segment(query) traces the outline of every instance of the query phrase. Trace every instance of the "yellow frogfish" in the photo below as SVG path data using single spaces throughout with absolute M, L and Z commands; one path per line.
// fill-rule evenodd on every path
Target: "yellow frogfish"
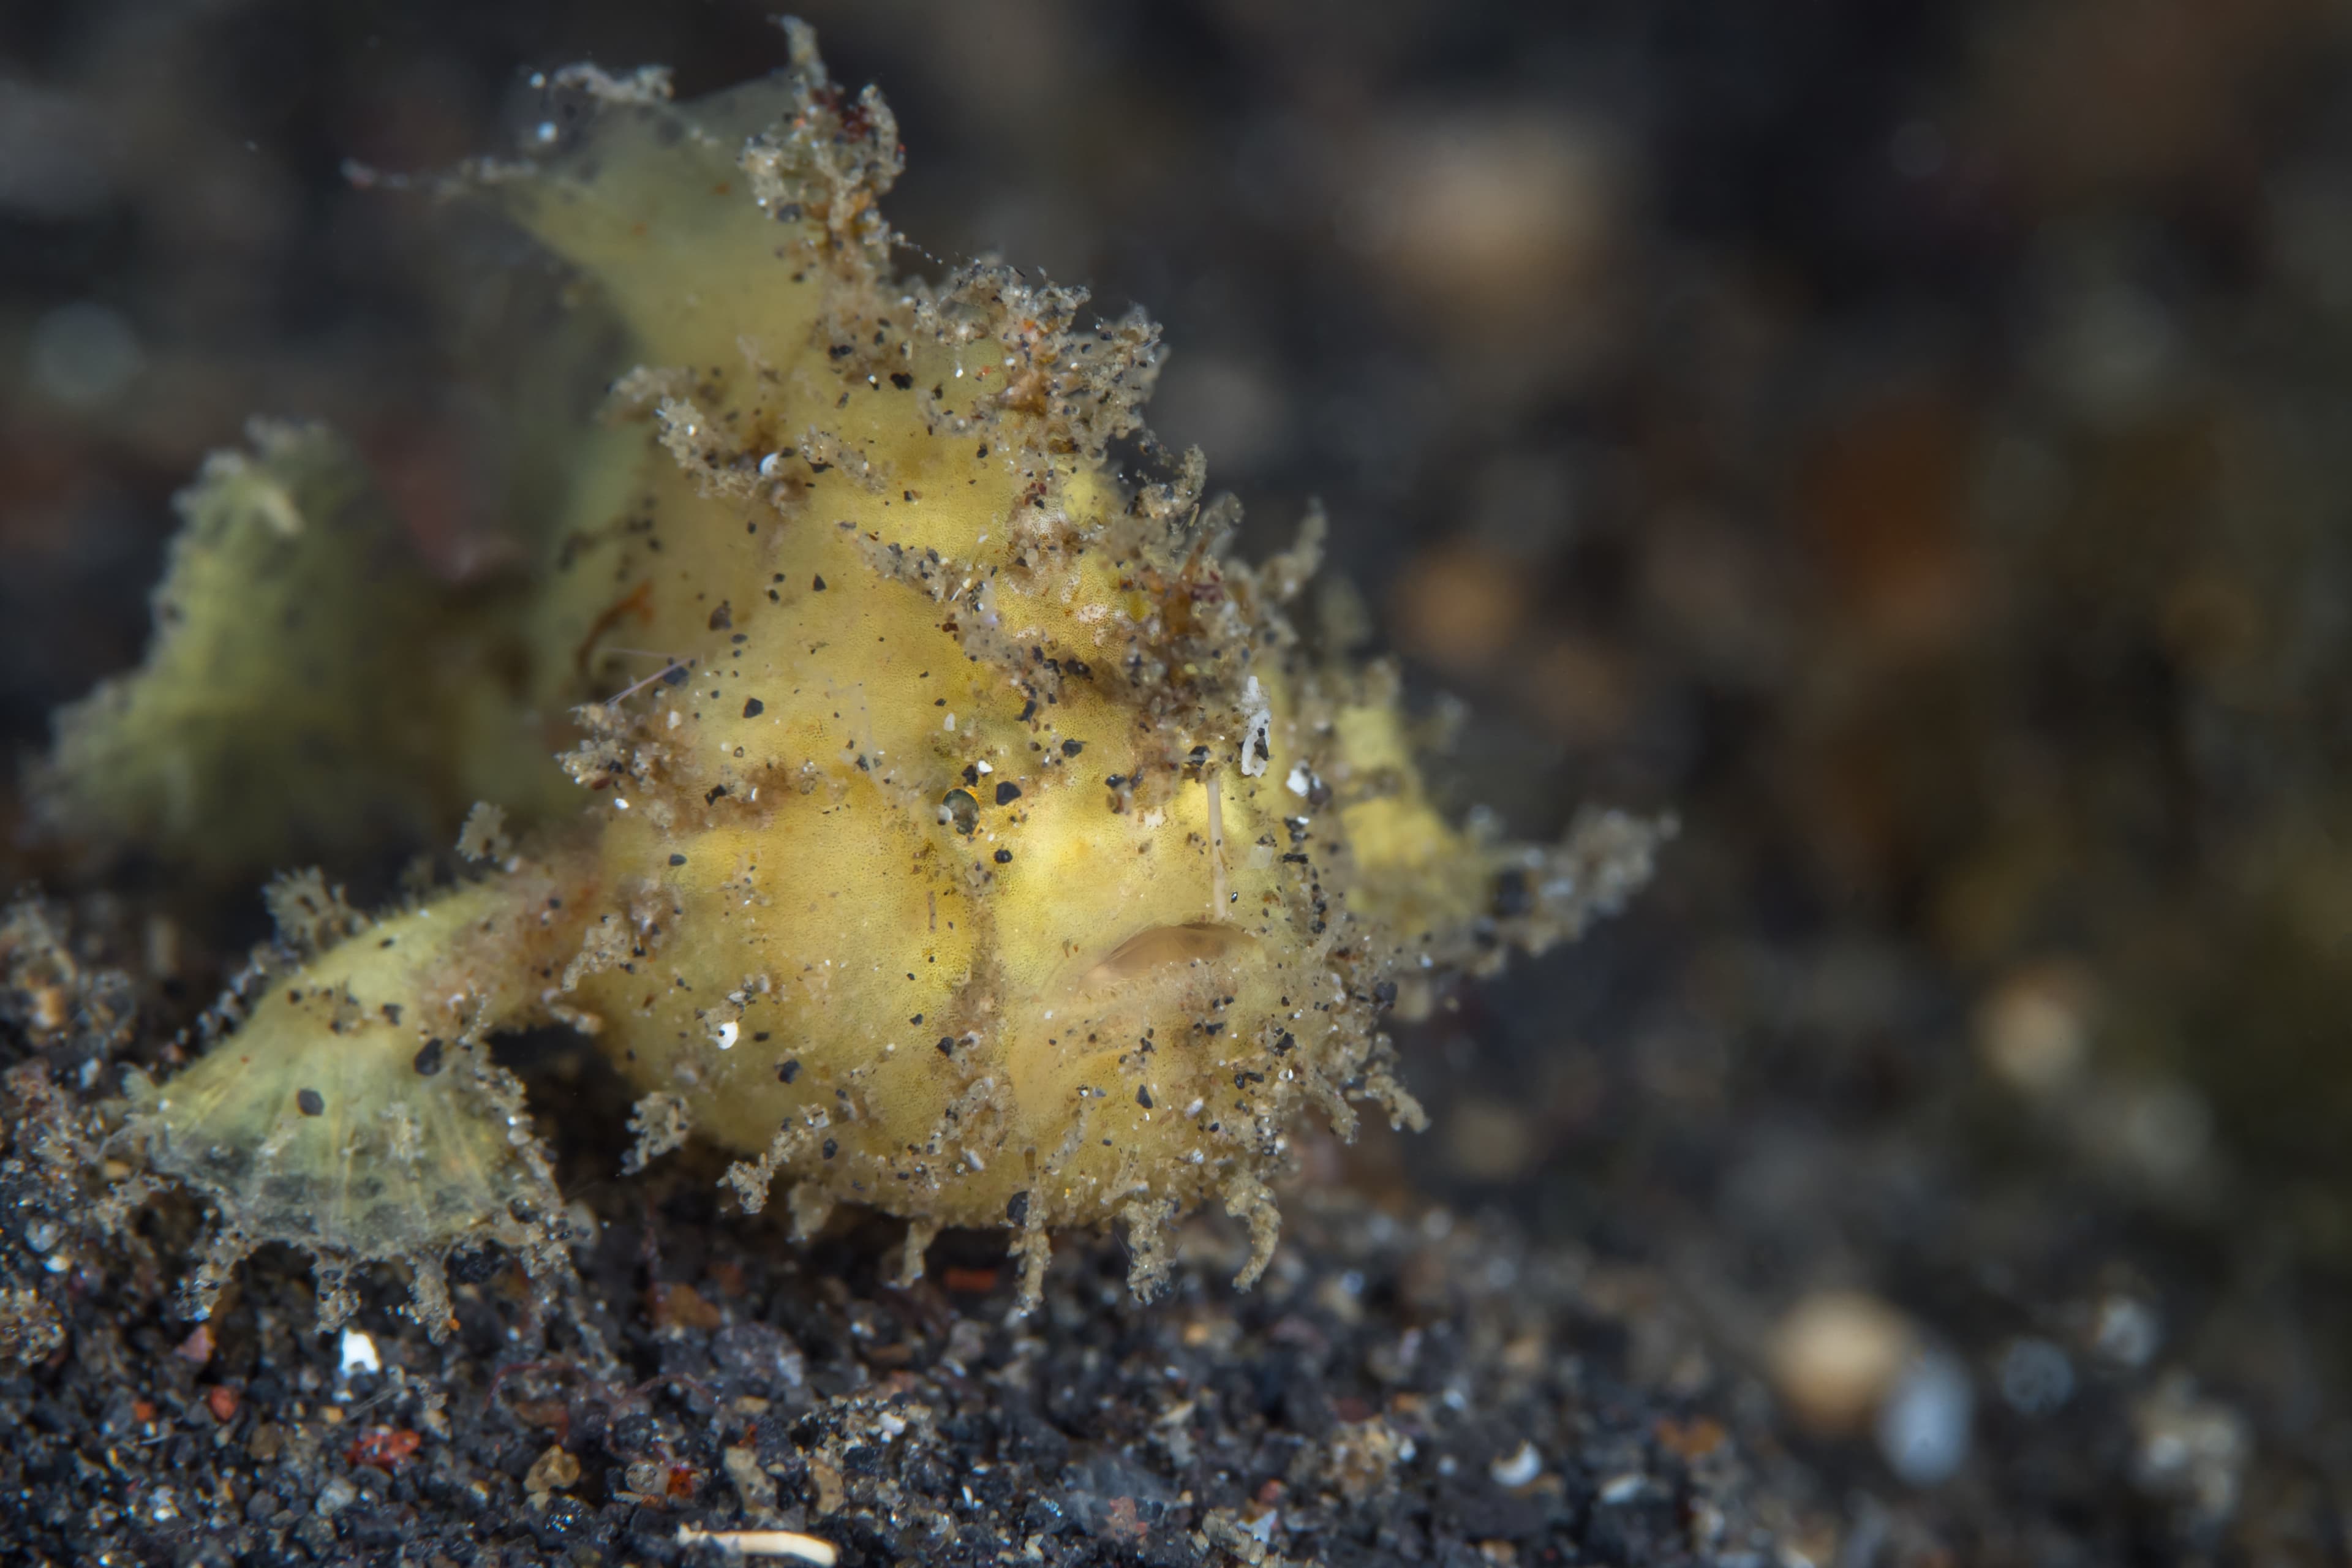
M 554 1267 L 564 1211 L 515 1081 L 488 1054 L 499 1033 L 561 1023 L 583 1033 L 641 1091 L 631 1165 L 696 1137 L 740 1153 L 728 1178 L 750 1210 L 781 1183 L 803 1234 L 845 1201 L 904 1218 L 910 1274 L 940 1226 L 1008 1227 L 1034 1304 L 1054 1227 L 1126 1226 L 1140 1292 L 1165 1275 L 1169 1221 L 1214 1200 L 1250 1227 L 1250 1282 L 1270 1257 L 1291 1128 L 1310 1105 L 1345 1136 L 1360 1104 L 1418 1123 L 1381 1022 L 1437 978 L 1572 936 L 1643 881 L 1663 825 L 1593 810 L 1558 846 L 1513 845 L 1451 824 L 1427 797 L 1391 668 L 1318 651 L 1286 614 L 1320 559 L 1319 518 L 1289 551 L 1253 567 L 1227 551 L 1238 507 L 1203 497 L 1199 453 L 1138 473 L 1159 334 L 1141 316 L 1082 326 L 1083 294 L 980 264 L 934 283 L 898 274 L 878 202 L 902 164 L 887 106 L 835 85 L 796 25 L 788 69 L 684 106 L 656 69 L 621 79 L 575 67 L 549 86 L 576 114 L 541 126 L 524 158 L 473 165 L 440 184 L 527 233 L 562 284 L 542 366 L 588 365 L 594 391 L 518 424 L 549 458 L 505 520 L 530 563 L 511 583 L 459 589 L 421 567 L 350 447 L 320 427 L 257 423 L 250 451 L 215 456 L 189 492 L 146 663 L 63 713 L 40 791 L 56 831 L 209 872 L 362 847 L 390 825 L 464 821 L 457 882 L 362 916 L 311 871 L 270 887 L 279 940 L 208 1019 L 209 1049 L 160 1084 L 134 1078 L 128 1121 L 152 1168 L 211 1201 L 217 1234 L 194 1284 L 199 1310 L 242 1253 L 268 1240 L 311 1250 L 329 1321 L 349 1308 L 348 1270 L 370 1260 L 405 1265 L 426 1324 L 447 1321 L 442 1259 L 487 1238 Z

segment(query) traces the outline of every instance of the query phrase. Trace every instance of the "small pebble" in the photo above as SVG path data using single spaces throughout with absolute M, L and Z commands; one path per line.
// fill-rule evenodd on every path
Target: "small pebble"
M 1875 1433 L 1882 1458 L 1898 1477 L 1914 1487 L 1933 1487 L 1951 1479 L 1966 1462 L 1969 1451 L 1974 1394 L 1966 1367 L 1949 1352 L 1930 1349 L 1910 1358 L 1879 1410 Z
M 2161 1343 L 2161 1328 L 2157 1313 L 2147 1302 L 2128 1295 L 2116 1294 L 2104 1299 L 2096 1308 L 2092 1337 L 2095 1350 L 2103 1358 L 2124 1368 L 2136 1369 L 2148 1363 Z
M 525 1491 L 540 1494 L 569 1488 L 579 1480 L 582 1471 L 578 1459 L 558 1445 L 550 1447 L 533 1463 L 524 1479 Z
M 2202 1527 L 2210 1529 L 2225 1521 L 2237 1510 L 2253 1447 L 2249 1424 L 2236 1410 L 2216 1399 L 2201 1396 L 2187 1374 L 2175 1373 L 2135 1405 L 2131 1415 L 2136 1443 L 2131 1463 L 2132 1479 L 2144 1493 L 2181 1504 Z
M 110 402 L 130 386 L 145 364 L 144 353 L 128 321 L 119 311 L 92 300 L 58 306 L 34 321 L 29 335 L 29 379 L 44 395 L 71 408 L 89 410 Z
M 1977 1018 L 1977 1046 L 1985 1066 L 2011 1089 L 2032 1099 L 2049 1099 L 2076 1080 L 2088 1054 L 2091 987 L 2088 977 L 2070 965 L 2040 964 L 2011 974 L 1982 1004 Z
M 1765 1352 L 1773 1385 L 1801 1422 L 1819 1433 L 1843 1436 L 1860 1431 L 1900 1376 L 1916 1339 L 1907 1318 L 1876 1297 L 1852 1291 L 1822 1291 L 1804 1298 L 1790 1309 L 1771 1332 Z
M 2001 1354 L 1997 1373 L 2000 1389 L 2005 1402 L 2020 1415 L 2036 1418 L 2052 1414 L 2065 1405 L 2074 1392 L 2074 1375 L 2072 1361 L 2062 1348 L 2047 1340 L 2027 1337 L 2012 1341 Z

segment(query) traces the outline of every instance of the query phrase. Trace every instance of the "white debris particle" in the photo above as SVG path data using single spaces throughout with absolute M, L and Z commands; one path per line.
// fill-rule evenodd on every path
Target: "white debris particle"
M 731 1020 L 719 1025 L 715 1036 L 716 1044 L 721 1051 L 730 1049 L 737 1041 L 740 1033 L 739 1025 Z
M 1239 766 L 1243 775 L 1255 777 L 1266 773 L 1270 754 L 1271 716 L 1270 705 L 1257 678 L 1253 674 L 1247 679 L 1242 700 L 1244 729 Z
M 1303 764 L 1295 764 L 1286 778 L 1286 787 L 1293 794 L 1303 799 L 1309 795 L 1312 784 L 1312 776 Z
M 1496 1485 L 1508 1489 L 1522 1487 L 1533 1481 L 1541 1471 L 1542 1459 L 1532 1443 L 1523 1441 L 1518 1449 L 1509 1457 L 1493 1461 L 1488 1468 L 1489 1476 Z
M 341 1333 L 340 1344 L 341 1374 L 347 1377 L 356 1373 L 378 1373 L 381 1370 L 380 1357 L 371 1337 L 360 1331 L 345 1327 Z
M 838 1561 L 838 1550 L 834 1545 L 816 1537 L 781 1530 L 755 1530 L 707 1531 L 681 1524 L 676 1540 L 682 1545 L 708 1544 L 730 1553 L 751 1557 L 790 1558 L 830 1568 Z
M 2223 1402 L 2200 1396 L 2187 1374 L 2175 1372 L 2133 1407 L 2132 1419 L 2137 1441 L 2131 1462 L 2132 1479 L 2144 1492 L 2185 1505 L 2204 1529 L 2216 1528 L 2234 1514 L 2243 1492 L 2244 1472 L 2252 1452 L 2252 1436 L 2245 1418 Z

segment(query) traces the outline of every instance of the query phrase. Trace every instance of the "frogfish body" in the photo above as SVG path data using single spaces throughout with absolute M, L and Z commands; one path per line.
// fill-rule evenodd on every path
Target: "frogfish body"
M 64 714 L 45 793 L 58 830 L 219 869 L 268 863 L 298 826 L 331 849 L 395 820 L 466 817 L 459 882 L 371 917 L 350 910 L 316 872 L 277 882 L 278 948 L 217 1010 L 207 1054 L 162 1084 L 135 1083 L 133 1121 L 153 1167 L 210 1196 L 221 1223 L 197 1297 L 256 1242 L 310 1247 L 341 1310 L 342 1271 L 371 1259 L 406 1264 L 426 1323 L 446 1320 L 440 1259 L 485 1237 L 551 1259 L 562 1209 L 513 1080 L 488 1058 L 498 1033 L 560 1022 L 583 1031 L 642 1091 L 632 1164 L 697 1136 L 741 1153 L 729 1178 L 750 1209 L 782 1184 L 804 1230 L 845 1200 L 905 1217 L 911 1269 L 940 1226 L 1009 1226 L 1034 1301 L 1051 1226 L 1127 1225 L 1140 1290 L 1161 1278 L 1167 1221 L 1212 1199 L 1251 1224 L 1255 1277 L 1276 1240 L 1271 1177 L 1306 1107 L 1349 1132 L 1358 1102 L 1412 1123 L 1380 1016 L 1447 973 L 1572 936 L 1644 879 L 1659 826 L 1590 812 L 1558 847 L 1510 846 L 1456 828 L 1427 799 L 1389 670 L 1318 653 L 1287 618 L 1323 548 L 1317 518 L 1294 549 L 1254 568 L 1226 551 L 1237 508 L 1202 499 L 1199 454 L 1157 464 L 1139 416 L 1160 353 L 1140 317 L 1081 328 L 1082 294 L 978 266 L 935 284 L 897 277 L 878 204 L 902 161 L 887 107 L 835 86 L 799 28 L 789 70 L 691 106 L 670 103 L 661 74 L 559 76 L 582 115 L 522 162 L 475 165 L 446 188 L 496 206 L 540 245 L 565 279 L 564 344 L 604 344 L 603 405 L 551 437 L 550 478 L 510 521 L 533 560 L 520 582 L 462 593 L 417 567 L 350 448 L 318 427 L 257 425 L 252 452 L 215 458 L 191 492 L 148 663 Z

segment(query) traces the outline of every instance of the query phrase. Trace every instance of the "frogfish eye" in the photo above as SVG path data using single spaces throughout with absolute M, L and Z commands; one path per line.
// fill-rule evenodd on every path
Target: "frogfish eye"
M 1083 993 L 1131 984 L 1157 976 L 1164 971 L 1235 955 L 1255 945 L 1255 939 L 1240 928 L 1222 922 L 1194 921 L 1150 927 L 1129 937 L 1080 973 L 1073 988 Z

